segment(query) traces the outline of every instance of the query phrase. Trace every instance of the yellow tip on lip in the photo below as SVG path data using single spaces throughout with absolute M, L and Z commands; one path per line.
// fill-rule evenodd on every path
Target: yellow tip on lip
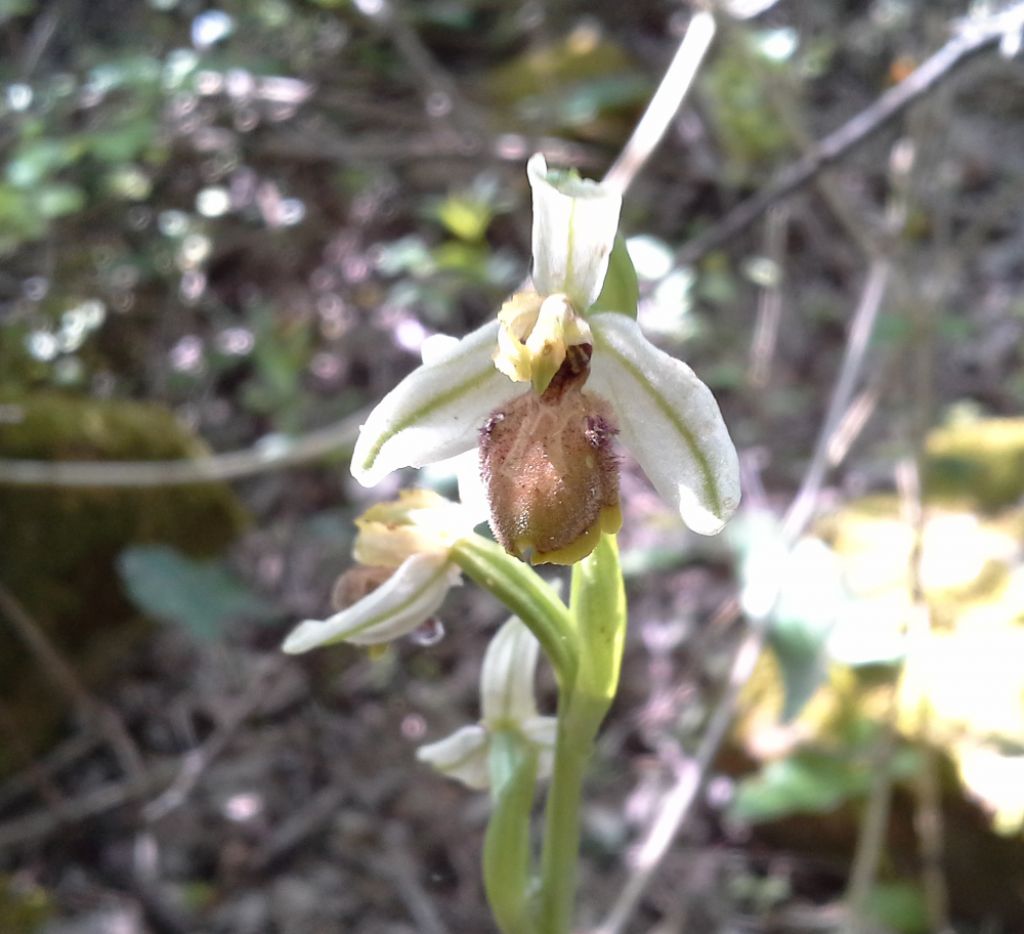
M 600 540 L 602 534 L 615 534 L 621 529 L 622 517 L 620 507 L 616 504 L 602 507 L 597 521 L 579 537 L 564 547 L 547 552 L 537 552 L 534 548 L 532 542 L 524 538 L 518 539 L 515 544 L 520 556 L 532 565 L 553 564 L 569 566 L 578 562 L 589 555 L 596 547 Z

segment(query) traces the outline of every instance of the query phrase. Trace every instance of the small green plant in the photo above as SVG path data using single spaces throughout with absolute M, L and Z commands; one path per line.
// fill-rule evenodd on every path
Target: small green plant
M 427 344 L 424 364 L 393 389 L 367 418 L 354 449 L 352 473 L 370 487 L 398 468 L 423 465 L 468 451 L 460 504 L 423 490 L 404 491 L 396 501 L 376 504 L 357 521 L 356 565 L 341 577 L 334 591 L 335 615 L 301 623 L 285 640 L 285 652 L 301 652 L 336 642 L 379 645 L 428 625 L 450 589 L 465 574 L 494 595 L 516 616 L 492 638 L 481 676 L 481 721 L 420 750 L 420 758 L 475 789 L 490 788 L 493 808 L 483 853 L 484 884 L 494 917 L 505 934 L 566 934 L 572 922 L 579 841 L 582 782 L 597 733 L 616 694 L 627 621 L 625 593 L 615 535 L 621 526 L 615 436 L 622 437 L 658 490 L 694 531 L 718 533 L 739 502 L 738 458 L 713 396 L 688 367 L 646 341 L 636 322 L 636 278 L 617 232 L 621 197 L 572 173 L 549 171 L 542 155 L 532 157 L 527 170 L 533 193 L 533 286 L 507 300 L 496 319 L 461 340 Z M 539 715 L 532 684 L 539 648 L 555 672 L 558 692 L 557 716 Z M 567 604 L 531 566 L 545 562 L 573 566 Z M 539 856 L 534 850 L 530 821 L 537 783 L 550 778 Z M 477 534 L 485 499 L 496 542 Z

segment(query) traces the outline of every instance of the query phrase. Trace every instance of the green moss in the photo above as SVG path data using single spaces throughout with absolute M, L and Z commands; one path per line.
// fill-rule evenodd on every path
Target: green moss
M 139 543 L 167 543 L 192 556 L 216 555 L 235 539 L 245 524 L 245 513 L 235 494 L 225 484 L 140 489 L 0 486 L 0 578 L 77 667 L 100 675 L 129 639 L 136 616 L 121 590 L 113 561 L 126 546 Z M 47 393 L 20 398 L 0 398 L 5 418 L 0 419 L 0 458 L 108 461 L 178 459 L 205 453 L 205 447 L 164 408 L 150 403 L 97 401 Z M 47 695 L 34 664 L 7 626 L 0 625 L 0 678 L 22 724 L 54 721 L 43 700 Z M 4 752 L 0 748 L 0 772 L 4 766 Z
M 9 876 L 0 875 L 0 930 L 7 934 L 36 934 L 52 913 L 52 905 L 45 891 L 35 886 L 25 886 Z

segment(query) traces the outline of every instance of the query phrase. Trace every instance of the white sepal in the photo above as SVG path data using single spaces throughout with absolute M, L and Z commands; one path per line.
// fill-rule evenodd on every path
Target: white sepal
M 488 415 L 523 391 L 495 369 L 491 356 L 497 341 L 498 321 L 492 321 L 458 341 L 453 347 L 432 348 L 428 356 L 432 359 L 406 376 L 373 410 L 361 429 L 354 450 L 351 469 L 354 477 L 364 486 L 372 486 L 396 469 L 408 466 L 420 467 L 476 447 L 479 430 Z
M 536 291 L 543 295 L 566 293 L 579 313 L 583 313 L 596 300 L 602 289 L 617 229 L 622 196 L 593 181 L 571 178 L 560 173 L 549 173 L 544 155 L 536 154 L 528 161 L 527 172 L 533 195 L 533 278 Z
M 621 440 L 634 455 L 660 495 L 678 510 L 684 522 L 694 531 L 707 536 L 719 532 L 740 501 L 739 459 L 711 390 L 693 373 L 690 367 L 648 342 L 632 318 L 609 311 L 588 318 L 595 337 L 589 388 L 606 399 L 616 413 Z
M 416 554 L 406 559 L 381 586 L 357 602 L 325 620 L 306 620 L 298 625 L 284 641 L 283 650 L 290 654 L 298 654 L 320 646 L 343 641 L 361 645 L 384 643 L 410 633 L 432 616 L 440 607 L 449 589 L 460 582 L 460 570 L 449 561 L 447 554 Z
M 478 790 L 486 789 L 490 785 L 489 750 L 490 741 L 488 731 L 480 725 L 470 725 L 461 728 L 449 736 L 439 741 L 419 747 L 416 753 L 418 759 L 429 764 L 440 772 L 465 784 L 469 787 Z

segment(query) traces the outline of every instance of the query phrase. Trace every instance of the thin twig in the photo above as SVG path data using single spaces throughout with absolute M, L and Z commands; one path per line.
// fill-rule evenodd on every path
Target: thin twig
M 370 5 L 356 4 L 357 8 L 363 10 L 371 21 L 379 25 L 388 35 L 397 50 L 401 53 L 414 76 L 417 88 L 422 97 L 428 115 L 447 119 L 454 124 L 453 129 L 472 132 L 478 137 L 486 127 L 484 117 L 478 109 L 464 98 L 457 84 L 420 39 L 416 31 L 409 22 L 407 11 L 393 0 L 377 0 L 369 13 Z M 482 137 L 472 141 L 478 150 L 482 143 Z
M 640 172 L 663 137 L 669 125 L 681 106 L 694 80 L 715 35 L 716 27 L 714 18 L 710 12 L 698 11 L 693 16 L 673 58 L 660 83 L 629 139 L 603 179 L 603 184 L 624 194 Z
M 754 331 L 749 357 L 750 362 L 748 380 L 750 387 L 756 390 L 763 390 L 769 382 L 783 308 L 783 295 L 782 291 L 785 247 L 789 225 L 789 211 L 784 205 L 769 211 L 766 220 L 764 238 L 764 256 L 771 264 L 771 281 L 765 283 L 759 291 Z
M 744 66 L 763 88 L 767 104 L 778 123 L 788 136 L 796 152 L 806 157 L 814 147 L 814 141 L 807 129 L 791 86 L 780 79 L 776 70 L 767 67 L 764 57 L 754 54 L 745 32 L 727 21 L 727 37 L 742 59 Z M 878 253 L 877 236 L 846 201 L 830 173 L 823 169 L 812 181 L 816 191 L 839 225 L 859 248 L 863 256 L 870 258 Z
M 272 657 L 241 698 L 229 709 L 216 729 L 203 744 L 185 755 L 174 781 L 143 809 L 143 819 L 148 822 L 158 821 L 184 804 L 206 771 L 217 757 L 223 753 L 242 726 L 272 691 L 273 682 L 286 668 L 284 657 Z
M 724 692 L 706 726 L 696 754 L 680 768 L 674 784 L 660 802 L 657 813 L 644 840 L 636 852 L 631 874 L 605 920 L 591 934 L 618 934 L 623 931 L 637 904 L 646 890 L 703 785 L 731 724 L 739 695 L 759 657 L 763 638 L 761 628 L 753 626 L 737 649 L 732 661 Z
M 406 828 L 392 822 L 384 830 L 385 856 L 378 861 L 379 868 L 390 877 L 398 895 L 404 903 L 420 934 L 448 934 L 448 928 L 444 923 L 435 905 L 419 881 L 416 866 L 410 856 L 411 847 Z
M 0 485 L 17 485 L 79 487 L 151 487 L 195 484 L 236 479 L 311 462 L 341 451 L 353 444 L 366 412 L 360 412 L 323 428 L 296 437 L 268 436 L 252 447 L 200 458 L 163 461 L 74 462 L 70 461 L 0 460 Z
M 829 467 L 829 450 L 833 436 L 851 399 L 864 364 L 870 340 L 886 293 L 891 271 L 888 261 L 878 258 L 871 263 L 857 307 L 849 328 L 842 361 L 829 406 L 822 424 L 812 457 L 804 473 L 803 481 L 787 513 L 784 525 L 784 534 L 793 541 L 811 518 L 822 483 Z
M 279 860 L 295 850 L 313 835 L 323 832 L 331 826 L 331 819 L 338 813 L 349 793 L 340 784 L 331 784 L 317 792 L 275 826 L 270 837 L 261 847 L 251 862 L 254 872 L 265 873 Z
M 64 4 L 60 2 L 47 4 L 35 19 L 21 56 L 20 75 L 22 81 L 29 80 L 38 66 L 47 48 L 56 34 L 61 18 L 64 13 Z
M 33 751 L 26 742 L 20 721 L 8 707 L 4 701 L 0 698 L 0 733 L 5 734 L 8 748 L 13 755 L 25 765 L 23 771 L 19 772 L 20 786 L 23 793 L 34 789 L 41 800 L 50 806 L 60 806 L 64 801 L 64 797 L 59 788 L 53 781 L 51 776 L 33 757 Z M 2 807 L 2 797 L 0 797 L 0 807 Z
M 35 790 L 45 802 L 51 795 L 40 790 L 41 782 L 56 790 L 55 777 L 63 770 L 76 763 L 91 753 L 103 742 L 103 738 L 87 732 L 79 732 L 67 738 L 42 759 L 34 759 L 27 764 L 25 768 L 8 777 L 0 786 L 0 812 L 6 810 L 14 802 Z
M 873 750 L 871 768 L 872 778 L 857 841 L 845 899 L 846 909 L 842 934 L 867 934 L 864 924 L 868 899 L 873 887 L 886 838 L 890 813 L 892 776 L 891 763 L 896 746 L 896 733 L 893 725 L 896 714 L 896 688 L 892 686 L 890 695 L 888 716 L 883 724 Z
M 142 776 L 145 770 L 141 754 L 120 717 L 114 709 L 94 698 L 42 629 L 9 590 L 0 581 L 0 611 L 9 621 L 15 632 L 39 663 L 50 679 L 79 713 L 85 715 L 88 724 L 106 738 L 126 774 L 137 778 Z
M 522 163 L 534 152 L 541 151 L 553 162 L 591 169 L 605 164 L 607 156 L 595 146 L 571 141 L 556 136 L 511 132 L 493 134 L 488 137 L 484 146 L 468 145 L 461 135 L 451 138 L 433 133 L 394 133 L 364 134 L 354 137 L 319 131 L 314 132 L 306 128 L 300 132 L 281 129 L 256 144 L 260 155 L 286 159 L 293 162 L 381 163 L 391 165 L 422 162 L 426 160 L 467 160 L 478 162 L 486 158 L 502 162 Z
M 934 416 L 934 394 L 935 324 L 951 283 L 952 226 L 949 197 L 942 197 L 931 202 L 936 220 L 933 229 L 932 255 L 936 265 L 909 306 L 912 339 L 906 344 L 909 365 L 905 368 L 909 430 L 908 451 L 901 490 L 905 515 L 914 535 L 909 570 L 914 611 L 908 631 L 908 658 L 926 652 L 932 629 L 932 610 L 925 591 L 923 572 L 925 530 L 927 518 L 922 481 L 925 469 L 927 434 Z M 949 915 L 949 895 L 944 872 L 944 826 L 939 775 L 939 756 L 932 738 L 932 710 L 925 702 L 915 711 L 922 759 L 914 784 L 915 800 L 914 822 L 920 848 L 922 885 L 930 931 L 946 934 L 952 930 Z M 941 163 L 943 143 L 934 131 L 945 121 L 927 119 L 926 113 L 918 123 L 929 124 L 926 138 L 917 142 L 916 148 L 928 152 L 931 164 Z M 925 192 L 915 192 L 920 171 L 906 176 L 906 196 L 922 202 Z M 934 110 L 942 109 L 942 95 L 937 97 Z
M 147 774 L 121 782 L 109 783 L 68 801 L 66 806 L 45 808 L 0 824 L 0 851 L 48 837 L 63 827 L 75 824 L 100 815 L 137 800 L 159 788 L 172 777 L 175 771 L 174 766 L 164 764 L 150 768 Z
M 816 176 L 822 169 L 844 157 L 897 117 L 913 103 L 934 89 L 960 66 L 977 54 L 999 43 L 1007 36 L 1024 28 L 1024 2 L 1016 2 L 999 12 L 978 20 L 968 20 L 959 27 L 952 38 L 901 82 L 881 94 L 875 101 L 821 141 L 800 158 L 781 171 L 771 183 L 738 205 L 713 226 L 684 245 L 675 256 L 677 265 L 690 265 L 747 228 L 772 205 L 794 192 Z

